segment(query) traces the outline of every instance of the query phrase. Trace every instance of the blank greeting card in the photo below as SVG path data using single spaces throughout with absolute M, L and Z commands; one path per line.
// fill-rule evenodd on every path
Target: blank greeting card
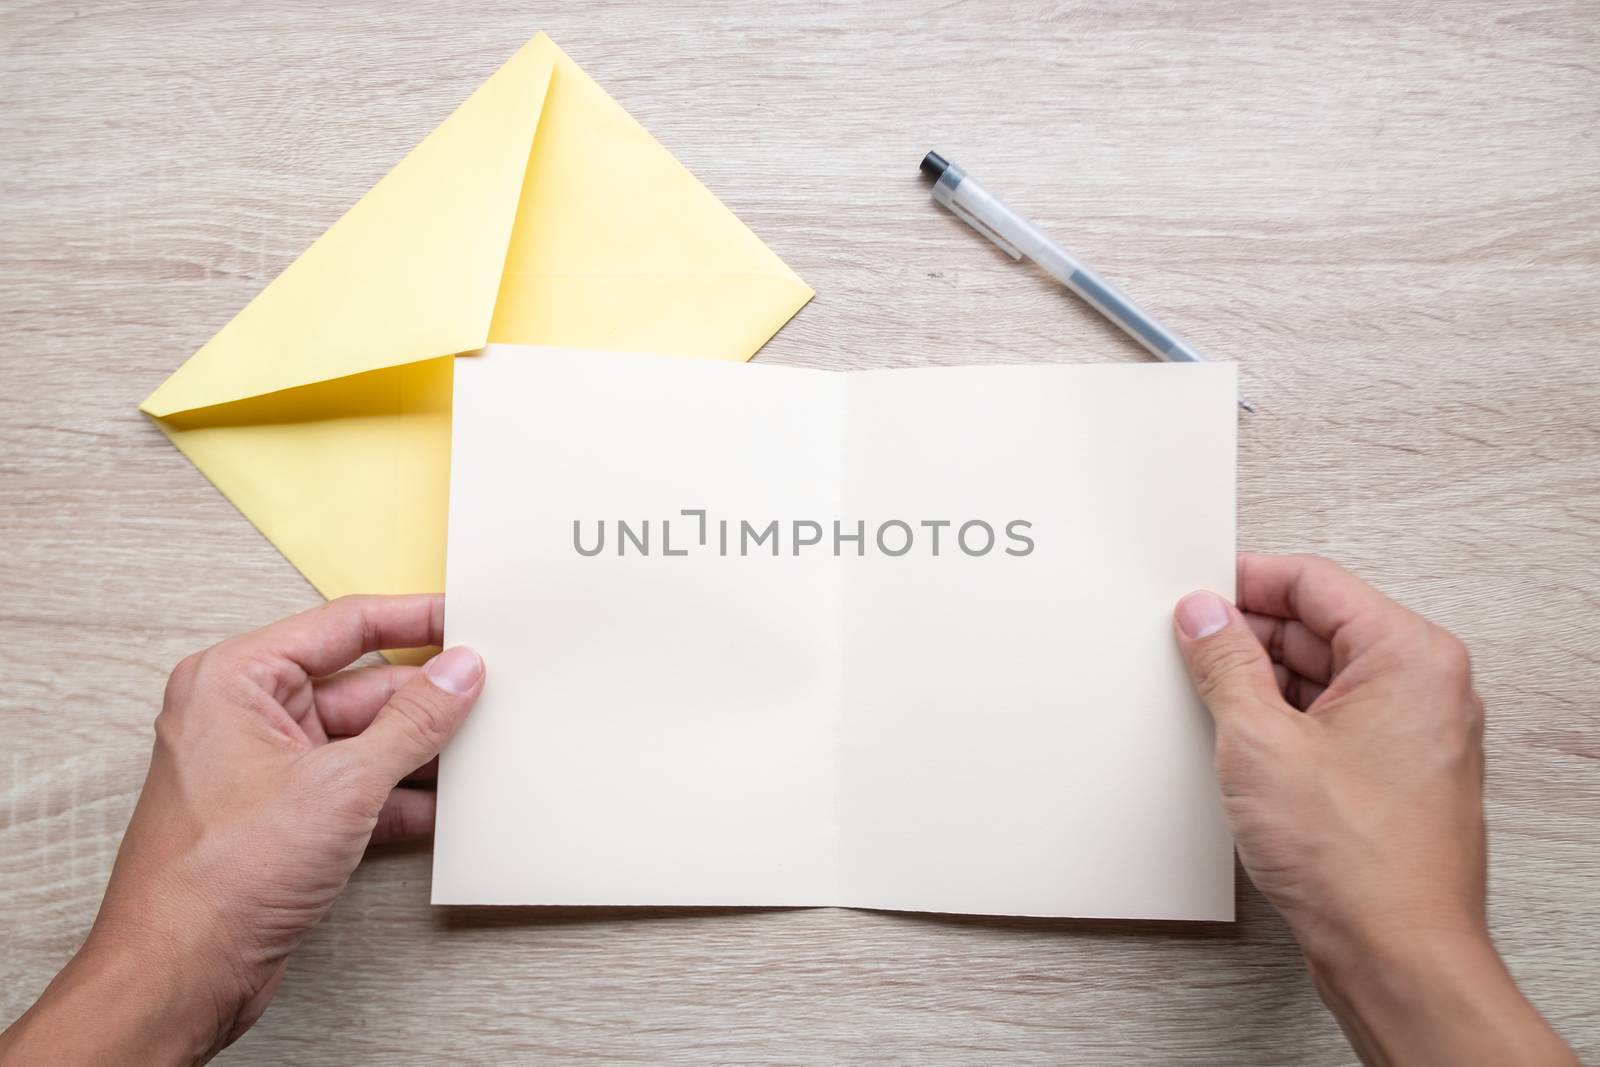
M 1018 365 L 839 372 L 585 351 L 494 346 L 456 360 L 447 590 L 447 641 L 481 651 L 489 672 L 482 699 L 441 760 L 432 900 L 440 904 L 685 905 L 822 905 L 967 913 L 1231 920 L 1233 855 L 1212 767 L 1212 724 L 1188 684 L 1171 635 L 1171 609 L 1181 594 L 1204 586 L 1232 595 L 1234 563 L 1235 374 L 1231 365 Z

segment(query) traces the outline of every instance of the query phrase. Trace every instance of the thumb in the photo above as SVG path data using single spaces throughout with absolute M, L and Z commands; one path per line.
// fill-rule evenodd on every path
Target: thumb
M 1173 614 L 1179 647 L 1198 694 L 1219 724 L 1259 707 L 1287 706 L 1279 693 L 1268 654 L 1237 609 L 1222 597 L 1210 591 L 1196 591 L 1180 599 Z
M 458 646 L 439 653 L 390 697 L 369 726 L 350 742 L 361 750 L 361 761 L 394 784 L 436 756 L 454 733 L 481 692 L 485 670 L 482 659 L 472 648 Z

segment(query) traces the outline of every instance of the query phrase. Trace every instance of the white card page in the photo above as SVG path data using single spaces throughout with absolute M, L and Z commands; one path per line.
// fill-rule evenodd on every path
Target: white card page
M 436 904 L 818 905 L 997 914 L 1226 920 L 1233 918 L 1233 859 L 1212 766 L 1211 721 L 1189 687 L 1170 632 L 1173 603 L 1195 587 L 1234 593 L 1235 374 L 1231 365 L 1034 365 L 837 371 L 494 345 L 456 360 L 446 638 L 479 649 L 489 668 L 483 697 L 441 760 L 432 898 Z

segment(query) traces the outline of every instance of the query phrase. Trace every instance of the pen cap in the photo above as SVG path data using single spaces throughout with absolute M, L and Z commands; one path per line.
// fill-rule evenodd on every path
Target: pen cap
M 1026 232 L 1028 228 L 1025 223 L 955 164 L 948 164 L 933 185 L 933 198 L 982 234 L 1013 259 L 1020 259 L 1023 253 L 1006 235 L 1005 231 L 1016 233 Z

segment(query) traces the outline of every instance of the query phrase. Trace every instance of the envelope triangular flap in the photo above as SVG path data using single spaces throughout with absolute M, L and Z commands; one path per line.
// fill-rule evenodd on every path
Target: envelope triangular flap
M 542 36 L 517 53 L 143 403 L 142 410 L 160 416 L 481 347 L 486 340 L 532 144 L 557 50 Z
M 751 230 L 576 64 L 562 54 L 552 74 L 506 260 L 490 340 L 499 343 L 630 351 L 718 359 L 748 359 L 813 293 Z

